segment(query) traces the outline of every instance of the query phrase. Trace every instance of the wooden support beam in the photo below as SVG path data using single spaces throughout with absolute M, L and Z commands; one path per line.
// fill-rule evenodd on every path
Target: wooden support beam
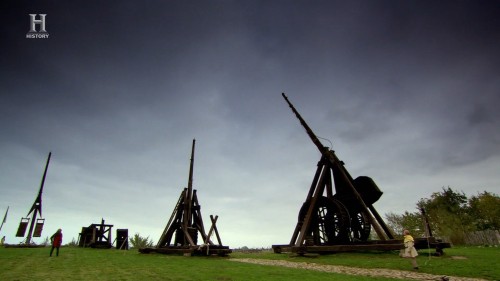
M 311 218 L 315 209 L 317 202 L 318 198 L 323 194 L 325 186 L 325 177 L 331 176 L 330 175 L 329 169 L 326 169 L 323 167 L 319 182 L 311 199 L 311 201 L 308 209 L 297 240 L 295 242 L 295 246 L 301 246 L 305 241 L 305 236 L 309 227 L 311 223 Z
M 204 244 L 208 244 L 212 245 L 213 243 L 210 239 L 211 236 L 214 230 L 215 228 L 216 230 L 216 222 L 218 218 L 217 214 L 215 217 L 212 215 L 210 215 L 210 218 L 212 223 L 206 238 L 204 242 Z M 219 245 L 221 245 L 220 241 L 219 240 Z

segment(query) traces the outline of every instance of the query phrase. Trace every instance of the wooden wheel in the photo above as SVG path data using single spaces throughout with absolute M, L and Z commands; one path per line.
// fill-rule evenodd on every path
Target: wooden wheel
M 305 236 L 312 237 L 313 245 L 331 245 L 348 243 L 350 241 L 349 237 L 350 221 L 349 215 L 346 208 L 337 200 L 321 196 L 318 199 L 311 218 L 309 227 Z M 303 205 L 299 213 L 299 221 L 304 221 L 311 202 L 307 200 Z
M 371 230 L 371 226 L 370 222 L 366 213 L 361 211 L 357 213 L 351 214 L 351 238 L 353 242 L 362 241 L 367 241 L 369 237 Z

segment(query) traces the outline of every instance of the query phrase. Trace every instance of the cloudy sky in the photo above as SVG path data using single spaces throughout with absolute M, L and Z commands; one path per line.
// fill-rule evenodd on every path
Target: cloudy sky
M 37 194 L 48 154 L 52 153 L 43 195 L 44 238 L 62 227 L 66 243 L 77 238 L 82 227 L 105 220 L 117 227 L 152 238 L 156 244 L 183 188 L 187 186 L 192 139 L 196 139 L 194 182 L 206 226 L 211 214 L 220 216 L 217 224 L 224 245 L 258 247 L 288 243 L 321 156 L 281 96 L 284 91 L 317 135 L 328 140 L 353 177 L 364 175 L 372 177 L 384 193 L 375 206 L 380 214 L 414 212 L 417 201 L 449 186 L 470 196 L 486 190 L 500 194 L 500 1 L 274 1 L 70 1 L 36 1 L 2 1 L 0 14 L 0 216 L 10 206 L 9 216 L 1 232 L 11 244 L 21 240 L 14 237 L 20 219 L 27 214 Z M 32 13 L 45 14 L 48 39 L 26 39 Z

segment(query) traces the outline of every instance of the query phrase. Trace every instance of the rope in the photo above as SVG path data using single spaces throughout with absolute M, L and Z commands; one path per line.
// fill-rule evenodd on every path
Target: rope
M 431 261 L 431 255 L 432 257 L 431 253 L 430 244 L 429 237 L 427 234 L 426 236 L 428 247 L 428 260 L 423 264 L 426 265 Z
M 317 136 L 315 136 L 319 139 L 321 139 L 329 142 L 330 144 L 330 148 L 333 149 L 333 145 L 331 141 L 328 139 Z

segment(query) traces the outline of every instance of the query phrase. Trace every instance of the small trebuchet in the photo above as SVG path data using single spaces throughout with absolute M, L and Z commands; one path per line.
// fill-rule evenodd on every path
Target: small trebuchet
M 112 247 L 111 233 L 113 225 L 109 224 L 105 224 L 105 220 L 102 218 L 100 224 L 92 224 L 87 227 L 82 227 L 81 233 L 79 233 L 78 246 L 81 247 L 99 248 L 104 249 L 108 249 Z
M 38 246 L 32 240 L 33 237 L 41 237 L 41 235 L 45 221 L 45 219 L 41 218 L 42 214 L 42 195 L 45 181 L 51 157 L 51 152 L 49 152 L 46 163 L 39 191 L 37 196 L 26 218 L 22 218 L 16 233 L 16 237 L 24 237 L 29 223 L 30 225 L 26 239 L 17 247 L 33 247 Z M 32 214 L 31 223 L 30 222 L 29 215 Z M 37 215 L 41 216 L 37 219 Z

